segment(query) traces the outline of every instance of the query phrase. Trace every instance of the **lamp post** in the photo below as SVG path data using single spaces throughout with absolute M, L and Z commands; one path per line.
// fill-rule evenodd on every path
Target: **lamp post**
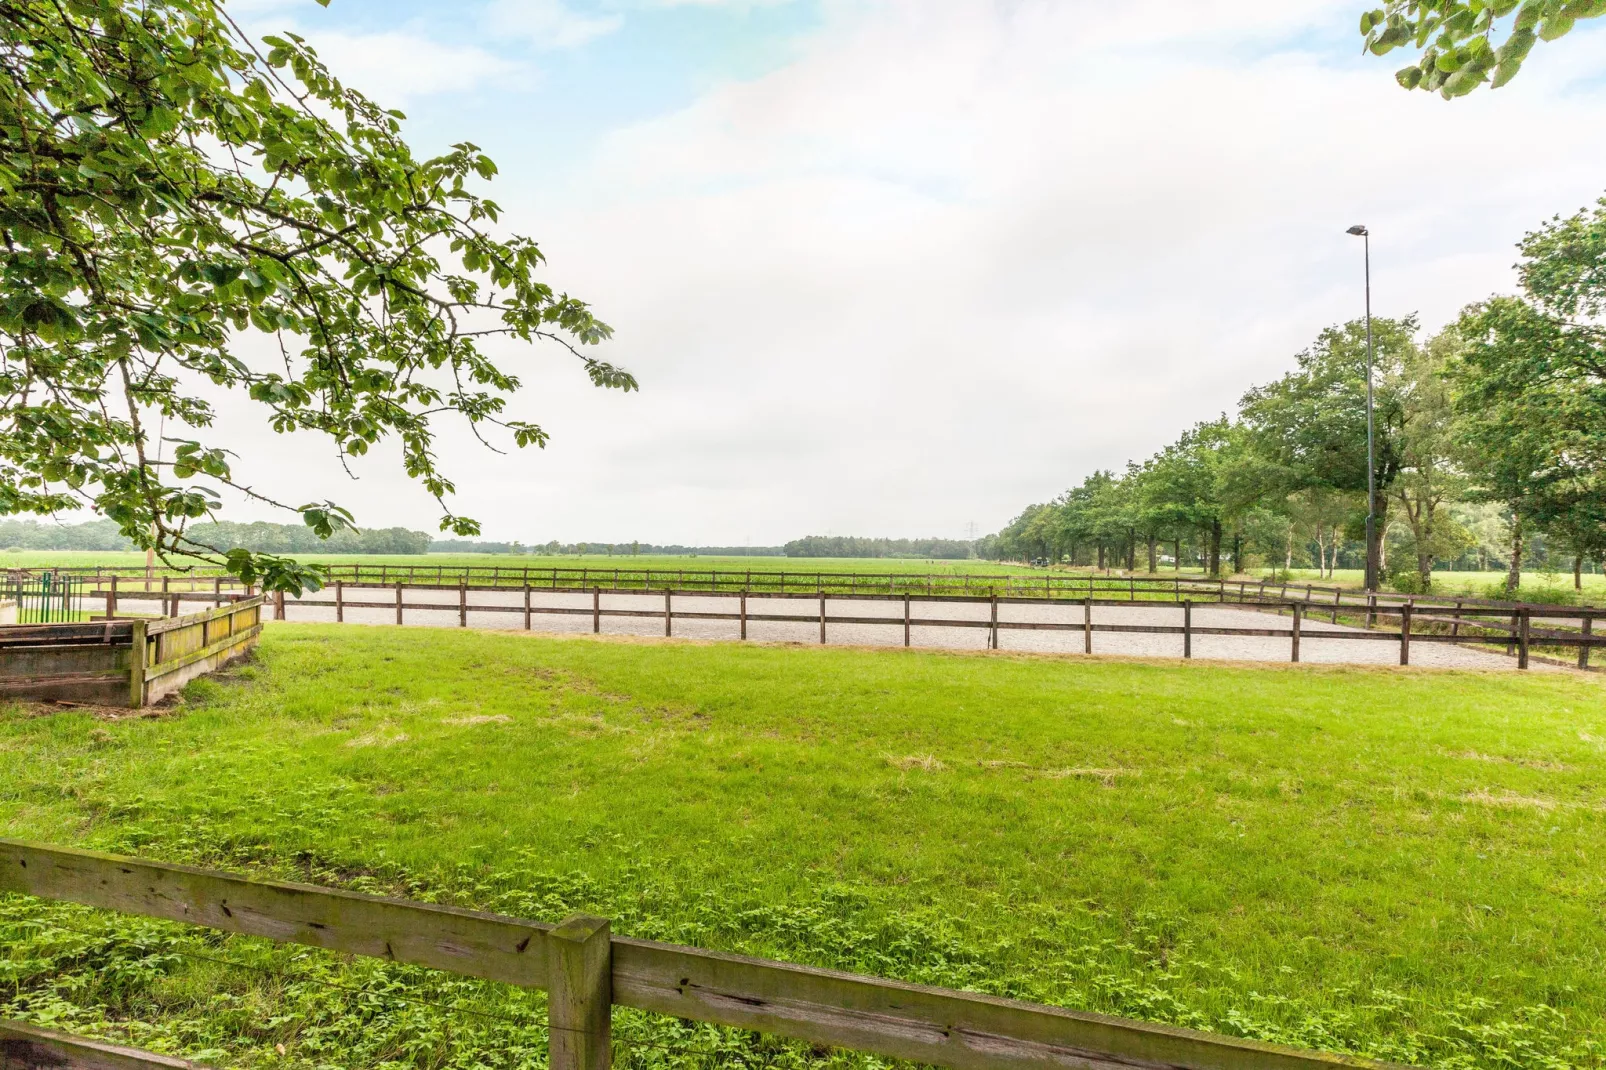
M 1364 587 L 1370 593 L 1378 589 L 1378 566 L 1375 534 L 1376 514 L 1375 463 L 1373 401 L 1373 374 L 1374 354 L 1370 307 L 1369 229 L 1365 226 L 1357 224 L 1348 228 L 1347 234 L 1363 237 L 1365 270 L 1365 300 L 1367 343 L 1366 388 L 1367 452 L 1367 475 L 1368 507 L 1366 523 L 1366 550 Z

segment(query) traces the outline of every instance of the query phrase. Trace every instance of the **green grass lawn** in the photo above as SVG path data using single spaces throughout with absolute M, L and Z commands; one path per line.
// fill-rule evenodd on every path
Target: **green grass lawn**
M 1461 594 L 1477 597 L 1494 597 L 1493 589 L 1504 585 L 1507 575 L 1504 571 L 1441 571 L 1434 572 L 1433 594 Z M 1545 602 L 1572 601 L 1575 596 L 1571 571 L 1563 573 L 1525 571 L 1522 576 L 1519 598 Z M 1361 570 L 1337 570 L 1333 578 L 1321 578 L 1315 569 L 1293 569 L 1290 574 L 1298 581 L 1361 588 L 1365 579 Z M 1606 602 L 1606 575 L 1587 574 L 1582 577 L 1582 601 L 1591 604 Z
M 253 664 L 191 687 L 182 706 L 159 718 L 102 722 L 83 712 L 0 707 L 0 835 L 239 868 L 247 866 L 552 920 L 581 909 L 615 918 L 615 931 L 1443 1067 L 1600 1067 L 1606 1060 L 1606 687 L 1591 677 L 1216 665 L 822 648 L 544 638 L 472 631 L 272 625 Z M 228 1063 L 295 1066 L 537 1067 L 544 1058 L 539 998 L 389 965 L 364 963 L 15 899 L 0 901 L 0 1016 L 29 1016 Z M 622 1013 L 629 1065 L 785 1065 L 819 1060 L 804 1049 Z

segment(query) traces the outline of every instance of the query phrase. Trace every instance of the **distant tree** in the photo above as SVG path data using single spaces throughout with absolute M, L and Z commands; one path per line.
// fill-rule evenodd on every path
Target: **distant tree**
M 1584 556 L 1600 556 L 1606 543 L 1606 331 L 1600 320 L 1606 313 L 1606 201 L 1605 197 L 1592 208 L 1548 222 L 1523 238 L 1519 274 L 1527 297 L 1497 297 L 1465 310 L 1458 325 L 1463 344 L 1447 369 L 1453 386 L 1461 459 L 1482 499 L 1505 504 L 1513 514 L 1508 589 L 1518 587 L 1524 536 L 1533 529 L 1552 531 L 1573 549 L 1575 570 Z
M 1465 95 L 1486 83 L 1497 89 L 1514 78 L 1538 40 L 1552 41 L 1570 32 L 1578 21 L 1606 15 L 1606 0 L 1389 0 L 1384 6 L 1369 10 L 1361 15 L 1360 27 L 1367 49 L 1379 57 L 1404 46 L 1419 50 L 1417 61 L 1397 72 L 1396 78 L 1404 88 L 1437 91 L 1447 99 Z
M 1457 326 L 1464 343 L 1449 369 L 1454 383 L 1460 458 L 1479 497 L 1506 505 L 1513 515 L 1507 586 L 1514 592 L 1519 585 L 1525 536 L 1532 530 L 1558 524 L 1576 546 L 1591 547 L 1596 541 L 1583 526 L 1606 500 L 1606 378 L 1606 363 L 1590 332 L 1569 330 L 1564 322 L 1521 298 L 1499 297 L 1467 309 Z
M 1206 572 L 1213 576 L 1221 572 L 1223 537 L 1228 527 L 1253 501 L 1242 497 L 1236 484 L 1242 449 L 1243 434 L 1225 417 L 1198 424 L 1148 462 L 1141 508 L 1179 533 L 1178 556 L 1180 560 L 1180 532 L 1193 531 L 1202 536 Z
M 1367 340 L 1364 321 L 1353 321 L 1323 330 L 1314 345 L 1297 355 L 1297 369 L 1272 383 L 1247 392 L 1240 413 L 1254 447 L 1290 493 L 1317 487 L 1332 492 L 1365 494 L 1368 481 L 1366 403 Z M 1375 478 L 1377 522 L 1373 550 L 1379 549 L 1387 522 L 1389 496 L 1403 466 L 1401 436 L 1407 412 L 1401 388 L 1408 380 L 1402 369 L 1418 357 L 1415 316 L 1398 319 L 1375 318 L 1372 325 L 1376 354 L 1374 372 Z
M 201 380 L 252 399 L 275 431 L 311 430 L 327 437 L 341 463 L 389 437 L 399 440 L 403 469 L 442 504 L 442 529 L 471 536 L 479 526 L 445 504 L 454 484 L 437 463 L 434 423 L 441 414 L 461 417 L 476 433 L 499 424 L 518 448 L 546 443 L 542 428 L 504 414 L 520 381 L 485 354 L 485 338 L 551 339 L 577 355 L 596 385 L 634 389 L 630 375 L 581 351 L 610 334 L 583 303 L 557 292 L 539 276 L 543 255 L 530 238 L 491 236 L 501 209 L 470 189 L 497 171 L 476 146 L 464 142 L 429 160 L 416 158 L 400 135 L 400 117 L 337 81 L 298 37 L 266 37 L 260 53 L 214 0 L 9 0 L 0 9 L 0 345 L 0 513 L 54 514 L 90 505 L 140 547 L 222 561 L 246 580 L 292 590 L 317 581 L 316 572 L 273 554 L 213 547 L 194 537 L 190 524 L 214 514 L 220 486 L 295 513 L 322 538 L 353 524 L 339 504 L 285 502 L 270 489 L 239 483 L 229 452 L 202 439 L 216 413 L 194 387 Z M 241 354 L 240 339 L 253 331 L 277 351 L 270 362 L 253 363 Z M 172 445 L 162 460 L 153 425 L 165 419 Z

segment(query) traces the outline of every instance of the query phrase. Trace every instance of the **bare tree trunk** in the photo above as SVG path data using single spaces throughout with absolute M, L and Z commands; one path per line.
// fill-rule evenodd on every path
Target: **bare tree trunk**
M 1102 541 L 1099 541 L 1097 551 L 1097 559 L 1096 568 L 1102 571 L 1105 567 L 1105 547 Z
M 1181 540 L 1179 538 L 1174 541 L 1174 571 L 1180 572 L 1181 566 L 1181 556 L 1180 552 Z
M 1512 547 L 1506 583 L 1507 594 L 1515 595 L 1520 588 L 1521 578 L 1521 567 L 1524 544 L 1521 514 L 1514 509 L 1512 523 Z
M 1152 534 L 1147 539 L 1148 572 L 1153 575 L 1157 570 L 1157 538 Z
M 1127 548 L 1127 559 L 1126 568 L 1129 573 L 1135 571 L 1136 537 L 1135 529 L 1129 528 Z
M 1208 554 L 1208 569 L 1209 575 L 1215 576 L 1220 575 L 1221 557 L 1222 526 L 1219 520 L 1214 520 L 1211 524 Z
M 1290 524 L 1287 534 L 1285 546 L 1285 573 L 1291 570 L 1292 558 L 1292 553 L 1294 538 L 1294 530 L 1292 524 Z
M 1575 553 L 1573 572 L 1575 590 L 1582 591 L 1582 577 L 1583 555 L 1580 553 Z

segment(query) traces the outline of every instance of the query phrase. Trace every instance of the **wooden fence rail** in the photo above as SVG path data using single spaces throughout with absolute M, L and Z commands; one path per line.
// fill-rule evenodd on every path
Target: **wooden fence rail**
M 863 593 L 1037 597 L 1071 600 L 1125 595 L 1127 600 L 1220 601 L 1270 598 L 1283 603 L 1296 600 L 1334 613 L 1364 609 L 1393 613 L 1408 602 L 1418 609 L 1470 607 L 1572 611 L 1576 609 L 1451 595 L 1405 595 L 1394 592 L 1368 593 L 1335 585 L 1217 578 L 1195 575 L 1131 574 L 1057 571 L 987 574 L 852 573 L 802 569 L 657 569 L 509 566 L 435 566 L 351 563 L 326 566 L 328 580 L 356 586 L 457 586 L 567 590 L 652 591 L 858 594 Z M 84 566 L 54 570 L 81 576 L 96 595 L 121 582 L 124 591 L 211 592 L 215 601 L 225 592 L 239 590 L 238 581 L 214 568 L 144 570 L 140 567 Z M 12 569 L 12 576 L 27 576 L 38 570 Z
M 1397 606 L 1357 605 L 1353 615 L 1371 620 L 1371 629 L 1312 626 L 1313 603 L 1250 593 L 1244 601 L 1212 591 L 1210 600 L 1197 604 L 1187 597 L 1172 603 L 1178 611 L 1178 624 L 1124 624 L 1092 621 L 1092 607 L 1163 607 L 1166 602 L 1126 598 L 1082 598 L 1083 620 L 1075 622 L 1008 619 L 999 615 L 1000 606 L 1066 606 L 1065 598 L 1024 596 L 793 593 L 665 588 L 660 591 L 528 587 L 472 586 L 462 580 L 455 584 L 359 584 L 336 581 L 325 597 L 292 601 L 277 593 L 273 600 L 273 619 L 286 620 L 289 605 L 332 611 L 338 623 L 352 610 L 379 610 L 403 625 L 408 612 L 452 613 L 459 627 L 468 627 L 469 614 L 518 615 L 527 631 L 539 616 L 590 617 L 593 633 L 600 633 L 603 619 L 662 619 L 666 636 L 674 635 L 674 621 L 729 621 L 736 624 L 739 637 L 746 640 L 750 623 L 818 624 L 820 643 L 827 642 L 827 625 L 903 626 L 903 645 L 911 646 L 913 627 L 986 630 L 986 647 L 999 650 L 999 634 L 1010 631 L 1081 631 L 1085 636 L 1084 650 L 1091 654 L 1093 633 L 1182 635 L 1183 657 L 1192 657 L 1192 636 L 1289 639 L 1291 661 L 1301 661 L 1301 643 L 1309 640 L 1386 641 L 1400 645 L 1400 664 L 1409 665 L 1412 643 L 1507 646 L 1521 669 L 1529 668 L 1532 645 L 1577 650 L 1576 666 L 1587 670 L 1593 648 L 1606 645 L 1606 628 L 1597 633 L 1591 626 L 1595 617 L 1606 619 L 1606 610 L 1548 606 L 1490 607 L 1463 604 L 1422 615 L 1412 600 Z M 1193 625 L 1193 611 L 1200 607 L 1282 612 L 1296 618 L 1292 628 Z M 178 592 L 143 594 L 137 590 L 122 593 L 123 601 L 157 598 L 175 609 L 183 601 L 213 601 L 216 592 Z M 990 606 L 988 619 L 928 614 L 946 605 Z M 831 603 L 889 605 L 900 615 L 830 612 Z M 728 600 L 733 611 L 677 608 L 677 599 Z M 809 602 L 808 612 L 778 612 L 752 608 L 750 602 Z M 534 593 L 586 597 L 590 604 L 538 605 L 531 598 Z M 517 605 L 470 600 L 470 594 L 523 594 Z M 1533 619 L 1581 622 L 1581 628 L 1533 628 Z M 406 594 L 450 592 L 452 600 L 409 601 Z M 635 607 L 604 604 L 603 594 L 636 598 Z M 639 604 L 648 595 L 663 597 L 662 607 Z M 915 616 L 914 605 L 924 605 L 928 615 Z M 371 596 L 382 589 L 388 597 L 381 601 Z M 1333 607 L 1323 602 L 1319 607 L 1325 616 Z M 108 612 L 119 603 L 108 595 Z
M 74 1036 L 23 1022 L 0 1020 L 0 1070 L 204 1070 L 197 1064 L 175 1058 Z
M 193 679 L 245 653 L 260 637 L 262 597 L 230 597 L 225 606 L 185 616 L 159 619 L 101 619 L 90 622 L 0 626 L 0 697 L 71 701 L 138 708 L 159 701 Z
M 456 908 L 240 876 L 72 849 L 0 840 L 0 890 L 30 895 L 423 966 L 548 991 L 552 1070 L 608 1070 L 612 1006 L 621 1006 L 959 1070 L 1310 1070 L 1380 1066 L 1362 1058 L 1299 1050 L 1187 1029 L 613 935 L 605 919 L 576 916 L 557 926 Z

